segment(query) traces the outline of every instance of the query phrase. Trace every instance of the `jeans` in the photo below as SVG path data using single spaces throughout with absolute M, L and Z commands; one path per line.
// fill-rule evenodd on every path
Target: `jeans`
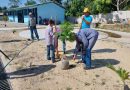
M 55 60 L 55 50 L 54 45 L 47 45 L 47 59 L 50 60 L 51 59 L 53 63 Z
M 86 53 L 84 54 L 82 54 L 82 58 L 83 62 L 86 66 L 87 68 L 91 68 L 91 49 L 86 49 Z
M 91 51 L 97 40 L 98 36 L 98 35 L 94 37 L 92 37 L 92 38 L 88 40 L 88 45 L 85 50 L 82 51 L 82 59 L 83 63 L 87 64 L 86 65 L 86 67 L 91 68 Z
M 39 41 L 39 36 L 37 31 L 36 26 L 30 26 L 31 38 L 33 41 L 34 39 L 34 32 L 36 37 Z

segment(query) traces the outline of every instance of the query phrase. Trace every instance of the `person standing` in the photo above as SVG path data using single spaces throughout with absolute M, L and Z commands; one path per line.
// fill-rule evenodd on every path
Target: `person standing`
M 91 23 L 92 21 L 92 17 L 90 16 L 90 12 L 88 8 L 85 8 L 83 12 L 82 19 L 82 21 L 80 29 L 90 28 Z
M 46 34 L 45 38 L 46 36 L 45 40 L 46 38 L 47 52 L 47 60 L 52 60 L 52 64 L 53 63 L 55 62 L 55 49 L 54 38 L 54 34 L 55 32 L 53 28 L 54 24 L 54 21 L 53 20 L 49 20 L 49 24 L 46 30 L 45 36 Z
M 85 29 L 81 29 L 76 35 L 76 47 L 74 51 L 73 59 L 75 60 L 77 54 L 80 50 L 82 53 L 82 60 L 84 64 L 84 69 L 91 69 L 92 68 L 91 65 L 91 51 L 96 42 L 98 38 L 99 33 L 95 30 L 94 29 L 86 28 Z
M 39 42 L 39 37 L 36 26 L 36 19 L 30 11 L 29 16 L 29 21 L 28 25 L 30 29 L 31 35 L 31 39 L 34 40 L 34 32 L 35 34 L 35 35 Z

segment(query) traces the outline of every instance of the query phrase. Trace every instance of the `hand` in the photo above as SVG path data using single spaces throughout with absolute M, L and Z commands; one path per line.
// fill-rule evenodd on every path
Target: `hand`
M 82 20 L 83 20 L 85 15 L 82 15 Z
M 76 55 L 73 55 L 73 60 L 75 60 L 76 59 Z

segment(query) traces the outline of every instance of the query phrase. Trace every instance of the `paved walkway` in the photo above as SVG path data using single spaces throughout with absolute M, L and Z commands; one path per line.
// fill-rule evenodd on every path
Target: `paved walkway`
M 19 30 L 28 30 L 28 27 L 26 26 L 22 27 L 8 27 L 10 28 L 6 27 L 4 28 L 0 28 L 0 31 L 5 31 L 6 29 L 6 31 Z M 38 29 L 45 28 L 47 27 L 43 25 L 37 25 L 37 27 Z
M 23 31 L 18 34 L 21 36 L 21 37 L 30 39 L 30 31 L 29 30 L 27 31 Z M 45 39 L 45 29 L 38 29 L 39 38 L 41 39 Z M 101 32 L 99 32 L 99 38 L 97 39 L 106 39 L 108 36 L 108 34 Z M 77 29 L 73 30 L 76 32 L 79 30 Z
M 130 33 L 126 32 L 117 31 L 111 30 L 101 29 L 95 28 L 93 28 L 97 30 L 111 32 L 122 36 L 120 37 L 122 38 L 113 38 L 113 40 L 124 45 L 125 46 L 129 47 L 130 49 Z

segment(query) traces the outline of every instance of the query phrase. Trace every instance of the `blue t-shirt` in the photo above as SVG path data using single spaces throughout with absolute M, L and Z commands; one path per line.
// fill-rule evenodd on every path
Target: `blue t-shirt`
M 84 19 L 82 22 L 81 29 L 90 28 L 90 25 L 86 24 L 84 21 Z M 90 16 L 84 16 L 85 20 L 91 23 L 92 21 L 92 17 Z

